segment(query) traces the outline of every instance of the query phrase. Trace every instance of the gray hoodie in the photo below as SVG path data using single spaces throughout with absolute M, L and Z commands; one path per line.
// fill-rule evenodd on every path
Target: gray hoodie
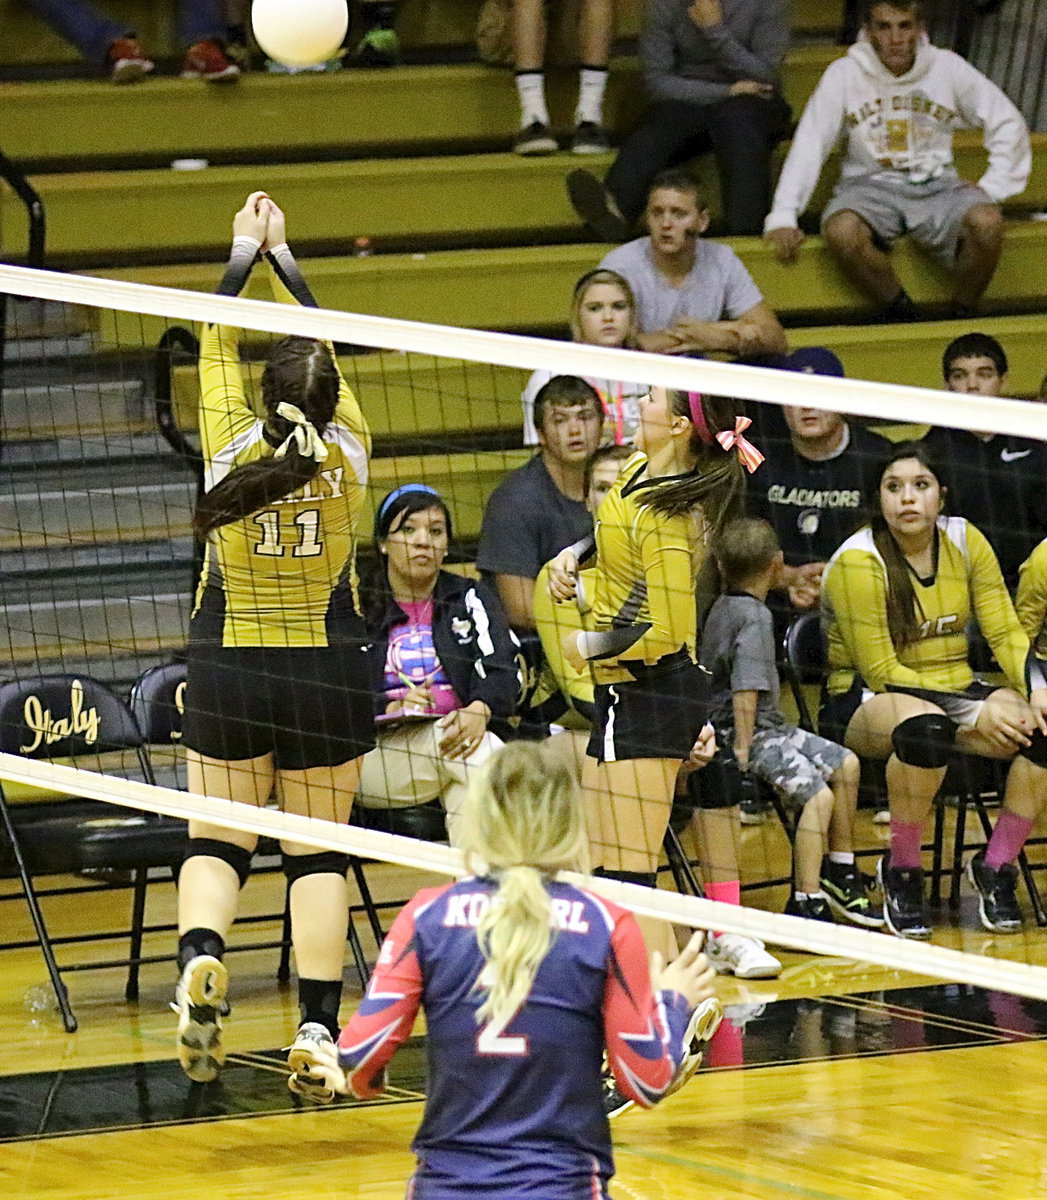
M 952 148 L 953 132 L 964 127 L 982 129 L 990 161 L 978 185 L 996 203 L 1023 192 L 1032 166 L 1028 128 L 1016 107 L 997 86 L 955 53 L 932 46 L 925 39 L 919 44 L 913 68 L 897 77 L 884 66 L 869 41 L 860 40 L 826 70 L 805 109 L 785 162 L 765 228 L 794 227 L 810 200 L 827 157 L 841 139 L 846 149 L 840 181 L 863 178 L 919 184 L 956 176 Z

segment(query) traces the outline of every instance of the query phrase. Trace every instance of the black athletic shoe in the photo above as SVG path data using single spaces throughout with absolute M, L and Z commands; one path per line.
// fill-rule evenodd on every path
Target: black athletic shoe
M 513 152 L 522 156 L 542 156 L 554 153 L 558 150 L 558 145 L 548 126 L 538 121 L 534 121 L 519 131 L 514 141 Z
M 836 915 L 849 922 L 869 928 L 881 928 L 884 924 L 882 909 L 871 901 L 867 893 L 865 880 L 854 863 L 837 863 L 827 858 L 823 860 L 820 882 L 822 890 L 830 906 Z
M 833 924 L 834 920 L 832 911 L 826 897 L 821 894 L 808 894 L 802 898 L 793 893 L 786 906 L 785 915 L 797 916 L 812 920 Z
M 634 1102 L 619 1091 L 613 1073 L 605 1057 L 601 1077 L 603 1108 L 608 1119 L 612 1119 L 623 1114 L 634 1106 Z
M 896 936 L 911 939 L 928 939 L 931 933 L 924 892 L 924 873 L 922 868 L 894 868 L 889 865 L 889 856 L 885 855 L 878 862 L 877 875 L 884 898 L 884 916 L 888 927 Z
M 607 242 L 622 242 L 628 239 L 630 230 L 628 223 L 619 211 L 611 194 L 604 184 L 592 172 L 582 169 L 574 169 L 567 174 L 566 181 L 569 198 L 574 210 L 590 230 L 601 240 Z
M 1016 899 L 1017 869 L 1013 864 L 1005 864 L 996 871 L 986 863 L 984 851 L 980 851 L 969 862 L 967 868 L 968 878 L 978 893 L 980 918 L 984 928 L 990 931 L 1007 933 L 1018 932 L 1023 927 L 1023 919 Z

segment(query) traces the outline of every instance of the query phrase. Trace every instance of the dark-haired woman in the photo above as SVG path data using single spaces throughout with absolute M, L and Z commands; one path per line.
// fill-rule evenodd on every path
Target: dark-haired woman
M 190 625 L 184 735 L 191 791 L 261 807 L 274 795 L 284 810 L 344 824 L 348 816 L 363 754 L 373 746 L 371 704 L 355 570 L 356 533 L 367 477 L 371 438 L 359 406 L 340 375 L 331 344 L 297 336 L 277 343 L 261 377 L 265 417 L 257 418 L 245 397 L 235 329 L 204 325 L 200 353 L 200 425 L 207 480 L 193 520 L 207 552 Z M 214 1078 L 224 1061 L 220 1025 L 228 987 L 223 945 L 258 838 L 194 820 L 179 881 L 178 1057 L 188 1077 L 202 1083 Z M 337 1035 L 346 930 L 346 856 L 284 842 L 301 1017 L 295 1048 Z M 236 296 L 242 289 L 260 250 L 266 251 L 277 299 L 315 304 L 286 245 L 283 213 L 262 193 L 253 193 L 235 218 L 232 252 L 219 292 Z M 310 1095 L 309 1078 L 295 1072 L 291 1089 Z
M 831 672 L 820 728 L 863 757 L 885 759 L 891 818 L 891 849 L 879 866 L 888 924 L 898 937 L 929 937 L 920 852 L 924 826 L 954 750 L 1010 761 L 1003 807 L 988 846 L 971 860 L 967 871 L 979 894 L 981 923 L 993 932 L 1014 932 L 1023 922 L 1015 897 L 1015 859 L 1047 798 L 1047 680 L 1017 619 L 994 552 L 982 533 L 965 519 L 943 516 L 944 498 L 939 473 L 919 442 L 895 446 L 879 474 L 877 517 L 839 547 L 826 570 L 822 593 L 828 631 Z M 976 619 L 1009 685 L 995 686 L 976 680 L 968 663 L 967 626 Z
M 460 844 L 460 818 L 470 776 L 503 743 L 487 729 L 491 719 L 511 716 L 520 690 L 516 647 L 497 597 L 481 583 L 441 569 L 452 534 L 450 512 L 437 492 L 424 484 L 401 485 L 383 499 L 376 513 L 374 536 L 379 562 L 372 585 L 364 591 L 364 614 L 372 641 L 369 651 L 378 743 L 363 759 L 358 802 L 368 807 L 407 806 L 442 799 L 451 845 Z
M 733 402 L 656 387 L 641 399 L 636 455 L 623 465 L 617 481 L 601 504 L 596 523 L 596 587 L 592 615 L 594 632 L 571 633 L 565 639 L 565 652 L 579 663 L 588 659 L 594 673 L 596 717 L 587 755 L 599 763 L 604 816 L 602 867 L 607 876 L 653 887 L 680 766 L 695 748 L 706 717 L 700 668 L 696 664 L 696 589 L 709 538 L 741 503 L 746 457 L 753 467 L 762 460 L 741 434 L 749 422 L 736 419 Z M 670 951 L 671 932 L 663 922 L 644 926 L 661 951 Z M 570 574 L 572 564 L 560 561 L 561 574 Z M 710 960 L 715 962 L 715 946 L 709 945 Z

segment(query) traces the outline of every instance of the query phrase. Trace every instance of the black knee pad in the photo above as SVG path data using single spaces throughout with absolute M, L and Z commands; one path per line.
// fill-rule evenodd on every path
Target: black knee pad
M 746 784 L 736 760 L 718 753 L 705 767 L 690 774 L 687 780 L 688 795 L 697 809 L 710 810 L 731 808 L 740 804 Z
M 216 839 L 190 837 L 187 842 L 182 865 L 192 857 L 199 856 L 217 858 L 231 866 L 236 874 L 242 888 L 250 873 L 252 852 L 236 844 Z
M 1047 768 L 1047 737 L 1037 728 L 1030 736 L 1030 746 L 1020 748 L 1019 754 L 1027 759 L 1037 766 Z
M 302 855 L 290 855 L 284 852 L 282 856 L 283 870 L 289 884 L 293 885 L 296 881 L 308 875 L 325 874 L 346 875 L 349 865 L 349 855 L 331 851 L 325 851 Z
M 631 884 L 653 888 L 657 886 L 657 872 L 647 873 L 621 871 L 603 869 L 602 874 L 604 878 Z
M 948 765 L 957 730 L 957 724 L 943 713 L 926 713 L 906 719 L 896 726 L 891 736 L 894 751 L 899 761 L 908 765 L 929 769 L 939 769 Z

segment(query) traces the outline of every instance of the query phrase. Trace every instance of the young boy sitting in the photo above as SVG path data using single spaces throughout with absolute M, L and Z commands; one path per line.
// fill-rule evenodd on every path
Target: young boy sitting
M 772 786 L 787 802 L 802 809 L 797 826 L 794 851 L 794 893 L 786 909 L 787 913 L 832 922 L 833 912 L 856 924 L 874 928 L 883 925 L 882 913 L 870 902 L 852 850 L 852 825 L 856 807 L 860 768 L 856 756 L 845 748 L 786 722 L 779 710 L 779 692 L 771 611 L 764 602 L 782 567 L 783 555 L 773 529 L 766 521 L 747 518 L 730 521 L 712 545 L 725 590 L 711 608 L 701 636 L 701 661 L 713 675 L 712 720 L 726 765 Z

